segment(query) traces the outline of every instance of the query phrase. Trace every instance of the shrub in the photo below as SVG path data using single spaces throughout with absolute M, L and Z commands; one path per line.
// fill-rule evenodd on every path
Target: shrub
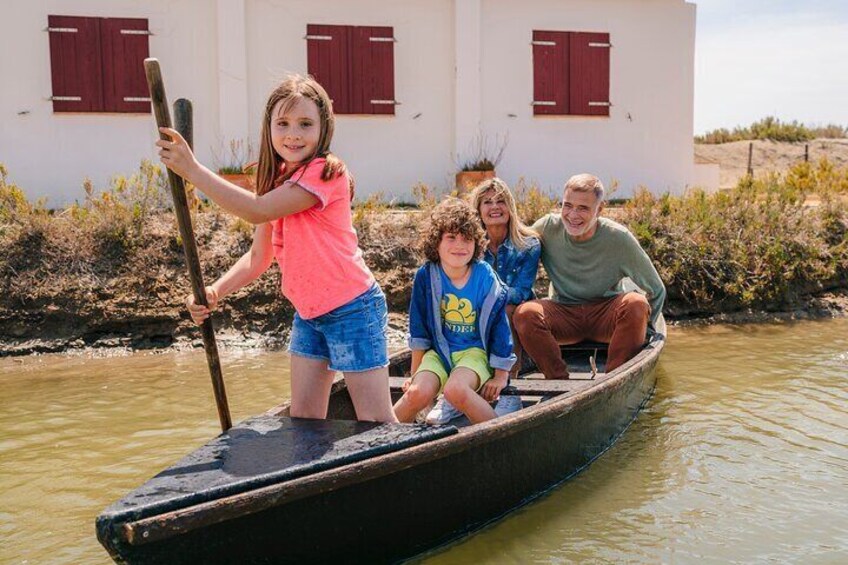
M 848 209 L 841 199 L 828 196 L 822 206 L 805 206 L 806 196 L 812 193 L 831 194 L 841 183 L 846 171 L 837 172 L 825 164 L 814 170 L 806 164 L 800 164 L 783 176 L 775 174 L 759 179 L 744 178 L 731 192 L 710 194 L 695 189 L 682 196 L 655 196 L 643 190 L 624 206 L 621 220 L 628 225 L 652 258 L 669 290 L 669 298 L 700 310 L 715 311 L 728 307 L 753 307 L 772 309 L 790 304 L 799 295 L 833 284 L 848 277 L 848 245 L 845 234 Z
M 88 178 L 83 183 L 83 189 L 86 195 L 84 205 L 74 204 L 69 209 L 69 215 L 82 231 L 89 234 L 102 253 L 122 255 L 132 248 L 140 241 L 145 226 L 151 214 L 169 207 L 170 201 L 165 191 L 167 181 L 161 167 L 145 160 L 141 164 L 138 172 L 128 178 L 124 176 L 116 176 L 111 179 L 109 188 L 98 193 Z
M 543 191 L 534 183 L 528 184 L 522 176 L 515 184 L 513 188 L 513 192 L 519 217 L 526 225 L 531 225 L 542 216 L 549 213 L 555 209 L 558 204 L 558 199 Z
M 748 127 L 736 127 L 731 131 L 725 128 L 720 128 L 695 137 L 695 142 L 703 144 L 718 144 L 744 140 L 765 140 L 794 142 L 807 141 L 818 138 L 844 138 L 848 132 L 848 128 L 832 124 L 822 127 L 809 127 L 796 121 L 788 122 L 782 122 L 777 118 L 769 116 L 755 122 Z
M 354 201 L 353 208 L 352 220 L 354 228 L 361 234 L 365 232 L 375 216 L 385 213 L 390 208 L 390 203 L 386 201 L 384 193 L 382 191 L 371 194 L 365 201 Z
M 34 214 L 46 214 L 47 212 L 44 207 L 44 198 L 32 204 L 27 198 L 22 189 L 15 184 L 8 182 L 8 172 L 6 167 L 0 162 L 0 225 L 15 223 L 19 223 L 26 220 L 30 216 Z

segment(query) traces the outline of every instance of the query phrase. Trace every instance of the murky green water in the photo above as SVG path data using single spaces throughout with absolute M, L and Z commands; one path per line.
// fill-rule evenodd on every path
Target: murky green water
M 454 563 L 569 563 L 573 562 L 700 563 L 753 562 L 848 563 L 848 319 L 791 324 L 671 330 L 670 341 L 660 362 L 657 392 L 648 407 L 620 441 L 585 472 L 548 495 L 480 533 L 422 560 L 427 565 Z M 0 563 L 109 563 L 109 559 L 95 539 L 93 521 L 100 510 L 219 431 L 203 352 L 104 358 L 48 356 L 0 361 Z M 234 421 L 262 411 L 289 395 L 285 354 L 224 353 L 225 374 Z

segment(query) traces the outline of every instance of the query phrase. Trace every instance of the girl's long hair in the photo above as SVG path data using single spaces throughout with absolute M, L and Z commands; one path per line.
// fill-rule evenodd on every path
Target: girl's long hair
M 529 246 L 528 238 L 537 238 L 538 234 L 531 228 L 525 225 L 518 214 L 514 197 L 508 185 L 502 180 L 496 177 L 483 182 L 473 189 L 471 201 L 482 225 L 484 225 L 480 213 L 480 206 L 487 194 L 491 193 L 491 198 L 503 197 L 509 212 L 508 235 L 514 246 L 521 251 Z
M 335 121 L 330 98 L 324 88 L 313 77 L 298 75 L 291 75 L 281 82 L 271 93 L 266 104 L 263 120 L 257 168 L 256 191 L 258 195 L 263 195 L 292 177 L 298 170 L 305 170 L 305 165 L 317 157 L 327 159 L 321 177 L 325 182 L 347 173 L 345 164 L 330 152 L 330 145 L 333 137 Z M 271 125 L 273 118 L 273 111 L 279 102 L 283 100 L 282 113 L 288 112 L 299 99 L 311 100 L 318 107 L 320 134 L 315 154 L 311 156 L 299 167 L 293 170 L 281 171 L 283 160 L 274 150 L 271 134 Z M 353 198 L 354 186 L 353 179 L 349 175 L 351 198 Z

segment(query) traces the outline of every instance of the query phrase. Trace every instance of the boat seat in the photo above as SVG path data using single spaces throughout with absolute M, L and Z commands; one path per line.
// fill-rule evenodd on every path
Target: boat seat
M 522 378 L 512 379 L 509 386 L 503 389 L 502 394 L 507 395 L 531 396 L 536 395 L 557 395 L 582 391 L 595 384 L 591 374 L 585 373 L 574 374 L 572 379 L 566 380 L 547 380 L 539 373 L 533 373 Z M 393 393 L 400 393 L 406 377 L 389 377 L 390 387 Z
M 458 433 L 457 427 L 336 420 L 318 420 L 266 415 L 245 420 L 160 473 L 103 512 L 113 520 L 132 521 L 263 487 L 392 452 Z

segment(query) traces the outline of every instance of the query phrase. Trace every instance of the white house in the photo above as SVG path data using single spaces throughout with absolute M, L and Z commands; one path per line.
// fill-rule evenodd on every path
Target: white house
M 497 173 L 511 184 L 521 176 L 554 193 L 572 173 L 589 171 L 620 185 L 616 196 L 627 196 L 640 184 L 658 192 L 717 185 L 717 171 L 693 162 L 693 111 L 695 4 L 679 0 L 266 0 L 10 0 L 0 4 L 0 66 L 4 82 L 0 95 L 0 163 L 6 164 L 11 179 L 33 197 L 47 196 L 53 206 L 82 198 L 81 182 L 86 176 L 102 187 L 111 175 L 132 173 L 143 158 L 155 159 L 156 134 L 140 64 L 145 55 L 159 58 L 170 101 L 184 96 L 193 102 L 195 148 L 200 160 L 211 167 L 232 140 L 257 140 L 266 95 L 287 72 L 312 73 L 328 88 L 338 113 L 334 150 L 356 174 L 359 195 L 378 191 L 410 201 L 410 188 L 418 182 L 446 188 L 481 134 L 490 144 L 509 136 Z

